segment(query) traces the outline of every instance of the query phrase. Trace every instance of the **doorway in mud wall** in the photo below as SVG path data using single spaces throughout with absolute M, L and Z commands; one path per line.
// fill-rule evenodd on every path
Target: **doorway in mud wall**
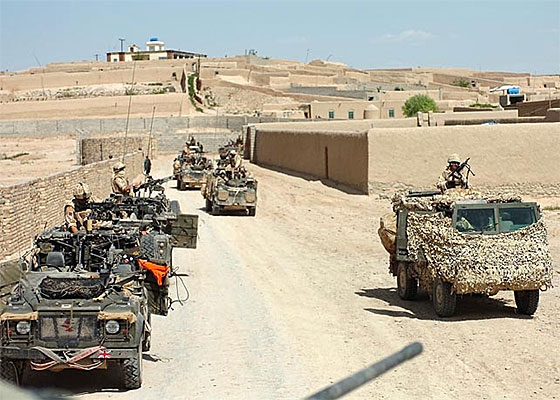
M 324 160 L 325 164 L 325 175 L 326 179 L 329 179 L 329 161 L 328 152 L 328 148 L 329 147 L 325 146 L 324 151 L 325 155 Z

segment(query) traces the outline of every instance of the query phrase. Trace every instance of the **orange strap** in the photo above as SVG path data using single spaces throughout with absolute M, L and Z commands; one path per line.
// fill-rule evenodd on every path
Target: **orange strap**
M 143 268 L 150 271 L 156 279 L 159 286 L 163 286 L 163 279 L 168 273 L 170 269 L 169 267 L 150 262 L 146 260 L 138 259 L 139 265 Z

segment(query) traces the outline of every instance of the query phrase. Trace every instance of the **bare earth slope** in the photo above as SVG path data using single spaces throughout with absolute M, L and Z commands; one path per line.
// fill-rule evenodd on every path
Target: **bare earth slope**
M 179 199 L 184 212 L 200 213 L 199 249 L 176 251 L 176 264 L 191 276 L 185 279 L 192 297 L 183 307 L 176 305 L 168 318 L 154 318 L 153 350 L 144 358 L 144 384 L 140 390 L 125 392 L 99 388 L 116 384 L 116 377 L 107 380 L 103 373 L 87 374 L 72 372 L 29 380 L 36 385 L 56 380 L 75 393 L 93 393 L 87 397 L 96 398 L 265 399 L 301 398 L 417 340 L 424 344 L 425 350 L 422 355 L 347 396 L 351 399 L 481 398 L 496 399 L 558 398 L 560 391 L 560 299 L 559 278 L 555 277 L 556 288 L 542 294 L 540 307 L 534 318 L 518 317 L 511 292 L 491 298 L 465 298 L 459 301 L 455 318 L 444 320 L 436 319 L 426 295 L 417 302 L 402 302 L 395 292 L 395 280 L 387 273 L 387 255 L 380 244 L 376 232 L 379 216 L 389 210 L 388 202 L 345 193 L 315 182 L 251 166 L 259 180 L 259 205 L 256 218 L 232 216 L 211 216 L 202 211 L 203 202 L 199 192 L 166 191 L 171 197 Z M 557 275 L 560 259 L 560 211 L 546 212 Z M 170 160 L 157 160 L 155 175 L 163 175 L 169 168 Z

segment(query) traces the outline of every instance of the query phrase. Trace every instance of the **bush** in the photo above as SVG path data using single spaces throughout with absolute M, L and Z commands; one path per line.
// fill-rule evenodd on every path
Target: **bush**
M 188 78 L 188 88 L 189 96 L 191 103 L 199 113 L 204 111 L 199 107 L 198 106 L 195 100 L 195 91 L 194 84 L 196 76 L 194 74 L 190 74 Z
M 469 107 L 476 108 L 495 108 L 499 107 L 497 105 L 493 105 L 488 103 L 475 103 L 470 105 L 469 106 Z
M 437 113 L 438 109 L 437 105 L 433 99 L 426 95 L 419 94 L 411 97 L 405 102 L 402 108 L 403 112 L 405 116 L 410 117 L 415 116 L 419 112 L 426 112 L 433 111 Z
M 460 78 L 455 80 L 452 82 L 452 85 L 466 88 L 470 86 L 470 82 L 466 79 L 464 78 Z

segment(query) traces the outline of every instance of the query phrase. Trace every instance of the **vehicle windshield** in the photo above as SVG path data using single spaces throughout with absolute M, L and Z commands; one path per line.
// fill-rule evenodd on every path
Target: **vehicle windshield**
M 523 228 L 532 224 L 536 222 L 535 214 L 533 209 L 525 207 L 526 208 L 504 208 L 499 210 L 500 227 L 502 232 L 511 232 Z
M 459 209 L 457 212 L 457 217 L 456 228 L 461 232 L 479 232 L 496 231 L 496 223 L 493 208 L 487 209 Z

